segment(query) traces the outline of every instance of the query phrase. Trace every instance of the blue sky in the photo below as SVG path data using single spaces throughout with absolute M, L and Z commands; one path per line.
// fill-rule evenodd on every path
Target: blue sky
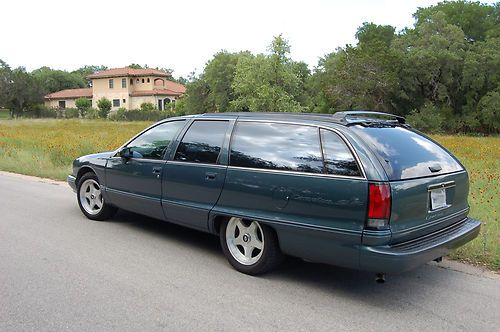
M 145 64 L 174 69 L 174 76 L 186 75 L 193 71 L 200 72 L 213 54 L 222 49 L 230 51 L 249 50 L 255 53 L 265 52 L 267 46 L 275 35 L 282 33 L 292 46 L 292 59 L 306 61 L 312 70 L 319 58 L 348 43 L 355 43 L 354 33 L 364 21 L 393 25 L 399 30 L 413 24 L 412 14 L 419 7 L 425 7 L 440 2 L 433 0 L 369 0 L 331 1 L 321 0 L 283 1 L 259 0 L 245 1 L 231 0 L 125 1 L 94 0 L 78 1 L 35 1 L 17 0 L 3 2 L 2 6 L 0 58 L 12 66 L 24 66 L 29 70 L 45 65 L 58 69 L 72 70 L 86 64 L 105 65 L 109 67 L 121 67 L 133 63 Z

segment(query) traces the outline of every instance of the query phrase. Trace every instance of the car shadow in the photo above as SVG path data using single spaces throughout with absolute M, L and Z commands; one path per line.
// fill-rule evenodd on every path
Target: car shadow
M 276 271 L 256 277 L 247 276 L 233 270 L 227 262 L 228 273 L 233 273 L 244 278 L 258 278 L 267 282 L 276 282 L 277 286 L 286 284 L 307 287 L 312 291 L 330 294 L 335 297 L 341 296 L 350 299 L 355 299 L 371 306 L 396 310 L 402 310 L 409 307 L 408 305 L 414 297 L 421 297 L 423 293 L 431 293 L 435 288 L 450 287 L 448 278 L 451 271 L 437 267 L 434 263 L 428 264 L 407 273 L 387 275 L 386 282 L 382 284 L 375 282 L 375 274 L 371 273 L 322 264 L 306 262 L 298 258 L 288 257 Z M 221 250 L 218 237 L 171 223 L 164 222 L 133 213 L 120 210 L 111 221 L 122 224 L 153 236 L 176 242 L 209 255 L 223 263 L 225 258 Z

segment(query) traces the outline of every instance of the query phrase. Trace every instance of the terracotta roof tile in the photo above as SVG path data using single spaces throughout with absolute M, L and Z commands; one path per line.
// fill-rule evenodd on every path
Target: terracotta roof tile
M 85 97 L 92 98 L 93 92 L 92 93 L 92 88 L 80 88 L 76 89 L 68 89 L 59 91 L 52 93 L 49 94 L 44 97 L 46 99 L 76 99 L 81 97 Z
M 174 82 L 166 80 L 165 83 L 164 88 L 156 88 L 152 90 L 136 91 L 130 93 L 130 96 L 144 96 L 159 95 L 174 96 L 178 96 L 184 94 L 186 90 L 185 86 L 181 84 Z
M 147 76 L 149 75 L 154 76 L 169 77 L 172 75 L 167 72 L 155 69 L 137 69 L 125 67 L 126 68 L 115 68 L 98 72 L 92 74 L 87 77 L 88 79 L 105 78 L 111 77 L 134 76 Z

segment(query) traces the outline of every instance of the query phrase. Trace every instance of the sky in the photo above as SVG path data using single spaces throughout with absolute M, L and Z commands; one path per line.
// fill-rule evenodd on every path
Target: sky
M 303 0 L 299 1 L 265 0 L 240 1 L 236 0 L 190 0 L 164 1 L 142 0 L 138 1 L 90 0 L 73 1 L 35 0 L 7 0 L 2 3 L 2 13 L 0 21 L 0 58 L 12 67 L 23 66 L 30 71 L 42 66 L 71 71 L 85 65 L 104 65 L 111 68 L 127 66 L 132 63 L 173 69 L 174 77 L 187 76 L 192 72 L 200 73 L 215 53 L 223 49 L 230 51 L 249 50 L 255 54 L 264 53 L 274 36 L 281 34 L 290 42 L 292 59 L 306 62 L 312 70 L 317 65 L 318 59 L 340 47 L 357 43 L 354 36 L 358 27 L 364 22 L 395 26 L 397 30 L 412 26 L 414 22 L 412 15 L 418 7 L 426 7 L 440 2 L 433 0 Z

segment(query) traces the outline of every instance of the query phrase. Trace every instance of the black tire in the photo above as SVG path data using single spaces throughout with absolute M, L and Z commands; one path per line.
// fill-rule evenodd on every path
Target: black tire
M 87 211 L 89 208 L 89 200 L 86 199 L 86 203 L 81 200 L 85 199 L 81 194 L 81 190 L 86 190 L 81 186 L 84 184 L 91 184 L 95 182 L 99 187 L 99 181 L 96 175 L 92 172 L 88 172 L 83 175 L 78 181 L 77 190 L 77 198 L 78 204 L 82 212 L 87 218 L 92 220 L 103 221 L 108 219 L 112 217 L 116 212 L 117 208 L 106 203 L 103 196 L 101 201 L 102 207 L 98 210 L 94 211 L 94 214 Z
M 238 218 L 232 218 L 223 222 L 222 221 L 219 234 L 221 246 L 224 253 L 230 264 L 238 271 L 250 275 L 259 275 L 270 271 L 278 267 L 283 260 L 284 256 L 279 247 L 279 242 L 275 231 L 271 228 L 263 224 L 253 221 Z M 238 252 L 234 255 L 229 248 L 228 242 L 230 239 L 226 234 L 228 227 L 233 220 L 236 219 L 250 223 L 256 223 L 259 228 L 259 237 L 262 237 L 263 248 L 261 254 L 255 262 L 250 264 L 242 264 L 235 256 L 238 256 Z M 240 253 L 244 252 L 241 246 L 240 247 Z M 232 234 L 232 229 L 230 229 L 228 233 Z M 234 243 L 232 246 L 233 251 L 235 247 Z M 255 252 L 256 248 L 251 250 Z

